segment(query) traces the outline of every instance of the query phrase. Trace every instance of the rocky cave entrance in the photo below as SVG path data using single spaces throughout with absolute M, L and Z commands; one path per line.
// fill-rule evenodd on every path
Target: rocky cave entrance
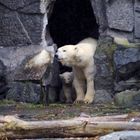
M 53 40 L 57 45 L 59 47 L 60 47 L 67 44 L 75 44 L 87 37 L 92 37 L 98 39 L 99 35 L 99 31 L 98 29 L 99 27 L 96 21 L 95 15 L 94 15 L 90 0 L 56 0 L 55 4 L 54 2 L 53 10 L 49 19 L 48 27 L 49 27 L 50 34 Z M 66 71 L 71 71 L 71 69 L 67 67 L 62 67 L 61 63 L 60 66 L 60 73 L 62 73 Z
M 99 38 L 98 26 L 93 11 L 90 1 L 91 0 L 56 0 L 56 1 L 54 4 L 53 10 L 51 15 L 49 19 L 49 28 L 51 36 L 53 39 L 53 40 L 58 46 L 59 47 L 63 45 L 70 44 L 75 44 L 87 37 Z

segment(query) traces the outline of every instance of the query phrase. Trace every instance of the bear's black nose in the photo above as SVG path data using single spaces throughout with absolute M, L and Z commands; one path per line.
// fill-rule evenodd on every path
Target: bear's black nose
M 58 54 L 55 54 L 55 58 L 58 59 Z

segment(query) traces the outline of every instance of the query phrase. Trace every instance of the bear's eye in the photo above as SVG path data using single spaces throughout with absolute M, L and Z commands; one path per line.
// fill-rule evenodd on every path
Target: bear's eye
M 63 50 L 63 52 L 66 52 L 66 50 Z

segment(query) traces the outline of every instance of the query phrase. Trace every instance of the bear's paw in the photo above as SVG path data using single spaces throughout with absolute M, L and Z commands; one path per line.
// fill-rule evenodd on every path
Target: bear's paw
M 88 104 L 92 103 L 94 99 L 94 95 L 86 95 L 84 99 L 84 103 L 87 104 Z

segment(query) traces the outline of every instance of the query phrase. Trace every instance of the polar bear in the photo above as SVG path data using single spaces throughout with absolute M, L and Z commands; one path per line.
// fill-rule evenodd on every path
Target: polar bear
M 74 45 L 66 45 L 59 48 L 56 53 L 56 57 L 58 57 L 58 60 L 64 65 L 72 67 L 74 76 L 74 85 L 76 92 L 76 98 L 75 103 L 81 102 L 88 103 L 92 103 L 94 99 L 95 90 L 94 87 L 94 75 L 95 69 L 94 60 L 94 56 L 93 58 L 97 45 L 97 40 L 96 40 L 92 38 L 87 38 Z
M 71 103 L 72 103 L 74 98 L 75 98 L 75 93 L 73 85 L 73 72 L 65 72 L 61 74 L 59 74 L 59 75 L 62 82 L 62 88 L 60 94 L 60 99 L 62 102 Z

